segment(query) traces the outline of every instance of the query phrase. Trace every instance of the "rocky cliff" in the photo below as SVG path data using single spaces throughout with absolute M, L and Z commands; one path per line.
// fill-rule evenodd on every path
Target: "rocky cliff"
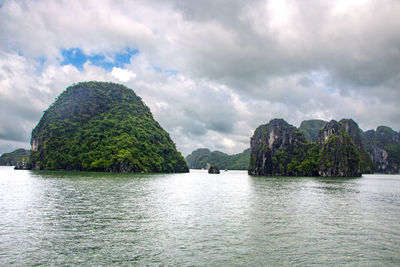
M 384 126 L 380 126 L 376 130 L 370 130 L 363 133 L 363 138 L 365 147 L 375 165 L 375 171 L 381 173 L 392 174 L 400 172 L 400 134 L 388 127 Z
M 273 119 L 268 124 L 259 126 L 255 131 L 250 143 L 250 160 L 248 173 L 255 175 L 280 175 L 285 176 L 300 175 L 298 167 L 307 155 L 307 144 L 303 134 L 294 127 L 282 119 Z
M 348 134 L 352 141 L 355 145 L 360 155 L 361 172 L 364 174 L 373 173 L 374 171 L 374 164 L 370 156 L 366 150 L 365 147 L 363 137 L 363 133 L 356 122 L 354 120 L 350 119 L 342 119 L 339 123 L 344 127 L 347 134 Z
M 99 82 L 84 82 L 72 86 L 66 89 L 44 113 L 38 124 L 32 132 L 31 139 L 32 150 L 29 164 L 29 168 L 55 170 L 74 170 L 120 172 L 187 172 L 188 168 L 184 159 L 177 150 L 169 135 L 154 119 L 149 109 L 131 89 L 119 84 Z
M 318 167 L 318 172 L 320 176 L 335 177 L 352 177 L 361 176 L 362 172 L 360 154 L 357 147 L 348 133 L 350 132 L 354 135 L 358 128 L 353 130 L 354 125 L 350 122 L 345 124 L 332 120 L 321 130 L 318 138 L 318 142 L 320 149 L 320 155 Z
M 268 124 L 257 127 L 251 141 L 251 154 L 250 159 L 249 174 L 262 175 L 308 176 L 329 176 L 346 177 L 359 176 L 363 173 L 368 172 L 372 169 L 372 162 L 367 156 L 362 140 L 361 131 L 358 126 L 353 120 L 345 119 L 339 122 L 333 120 L 326 124 L 319 132 L 317 142 L 307 142 L 302 132 L 281 119 L 273 119 Z

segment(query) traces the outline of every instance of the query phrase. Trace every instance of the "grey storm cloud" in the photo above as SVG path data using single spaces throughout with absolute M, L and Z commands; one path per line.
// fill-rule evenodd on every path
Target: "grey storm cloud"
M 0 140 L 3 144 L 28 145 L 30 132 L 40 118 L 42 113 L 60 92 L 73 83 L 84 80 L 101 80 L 122 82 L 134 90 L 150 107 L 155 117 L 170 134 L 180 150 L 186 154 L 199 147 L 217 148 L 229 153 L 240 152 L 247 147 L 252 132 L 258 125 L 276 117 L 284 118 L 290 123 L 298 126 L 303 119 L 328 119 L 354 118 L 364 130 L 386 124 L 395 129 L 400 128 L 400 30 L 400 2 L 395 0 L 371 1 L 367 0 L 305 1 L 296 0 L 240 1 L 209 0 L 203 1 L 154 0 L 148 1 L 58 1 L 42 0 L 38 1 L 4 1 L 0 7 Z M 139 50 L 139 54 L 117 69 L 108 70 L 86 61 L 81 71 L 72 65 L 63 65 L 62 49 L 80 48 L 86 55 L 101 55 L 108 59 L 127 48 Z
M 373 87 L 398 78 L 400 71 L 400 32 L 397 27 L 400 23 L 400 3 L 395 1 L 365 1 L 365 5 L 356 5 L 351 9 L 351 3 L 359 1 L 325 1 L 250 1 L 244 6 L 235 1 L 226 9 L 226 1 L 200 2 L 193 5 L 189 1 L 177 5 L 184 13 L 186 19 L 203 22 L 212 21 L 224 29 L 223 33 L 231 38 L 225 43 L 217 38 L 208 42 L 216 42 L 212 49 L 196 49 L 201 54 L 194 54 L 190 46 L 188 57 L 194 59 L 188 63 L 194 65 L 200 74 L 216 79 L 220 79 L 239 89 L 244 85 L 246 90 L 257 88 L 259 84 L 267 81 L 268 77 L 322 70 L 328 72 L 332 80 L 343 90 L 350 86 L 365 87 Z

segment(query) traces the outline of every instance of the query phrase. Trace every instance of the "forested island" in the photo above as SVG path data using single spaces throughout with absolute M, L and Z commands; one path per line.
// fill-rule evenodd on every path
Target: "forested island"
M 211 152 L 208 148 L 202 148 L 194 151 L 189 155 L 185 158 L 189 167 L 189 168 L 198 169 L 206 168 L 208 162 L 213 165 L 217 165 L 220 169 L 243 170 L 247 170 L 249 162 L 250 154 L 250 149 L 246 149 L 241 153 L 233 155 L 229 155 L 225 153 L 219 151 L 215 151 Z
M 28 165 L 32 169 L 122 172 L 189 172 L 185 161 L 168 134 L 153 117 L 150 110 L 132 90 L 122 85 L 108 82 L 82 82 L 67 88 L 44 113 L 38 124 L 33 130 L 31 136 L 31 145 L 32 149 Z

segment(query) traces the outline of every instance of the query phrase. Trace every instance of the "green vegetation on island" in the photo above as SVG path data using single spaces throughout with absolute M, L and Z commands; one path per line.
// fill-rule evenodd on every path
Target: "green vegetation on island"
M 250 154 L 250 149 L 246 149 L 241 153 L 233 155 L 229 155 L 219 151 L 215 151 L 211 152 L 208 148 L 202 148 L 194 151 L 186 157 L 186 161 L 189 167 L 193 169 L 201 169 L 206 167 L 207 163 L 214 165 L 218 165 L 221 169 L 242 170 L 247 170 L 249 162 Z
M 28 150 L 20 148 L 21 149 L 17 149 L 12 152 L 8 153 L 5 153 L 0 156 L 0 165 L 7 166 L 15 166 L 20 163 L 24 162 L 28 162 L 28 161 L 30 154 L 30 150 Z
M 184 159 L 177 150 L 169 135 L 154 119 L 149 109 L 131 89 L 119 84 L 103 82 L 82 82 L 67 88 L 45 112 L 38 124 L 32 132 L 31 139 L 32 151 L 28 166 L 33 169 L 101 171 L 114 172 L 187 172 L 188 168 Z

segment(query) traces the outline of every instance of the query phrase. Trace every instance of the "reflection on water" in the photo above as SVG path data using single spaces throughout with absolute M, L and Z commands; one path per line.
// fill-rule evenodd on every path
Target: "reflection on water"
M 368 175 L 361 178 L 338 179 L 247 176 L 246 172 L 238 171 L 223 172 L 219 175 L 210 175 L 204 171 L 192 171 L 186 174 L 112 174 L 108 173 L 16 171 L 8 167 L 0 167 L 0 261 L 0 265 L 80 265 L 86 263 L 97 265 L 193 265 L 197 266 L 214 265 L 338 265 L 345 264 L 368 265 L 400 265 L 400 176 Z

